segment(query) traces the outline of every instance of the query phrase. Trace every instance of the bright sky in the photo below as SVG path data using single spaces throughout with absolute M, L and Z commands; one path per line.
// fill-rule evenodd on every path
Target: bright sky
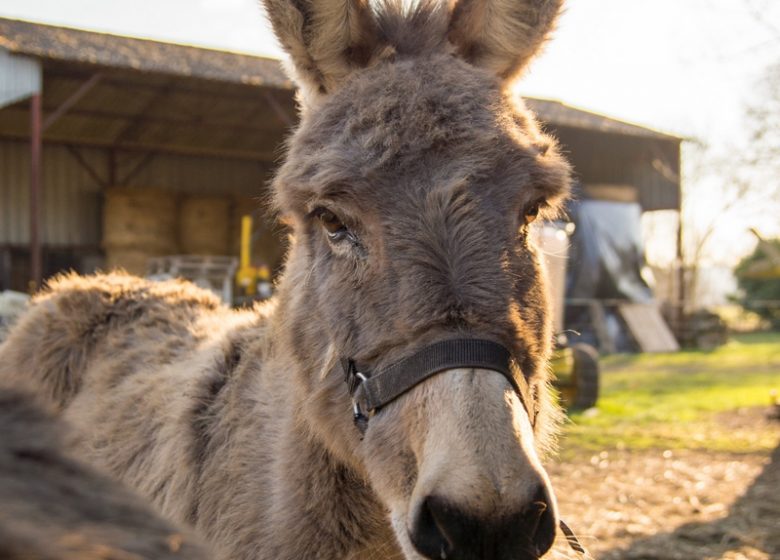
M 718 143 L 730 137 L 739 126 L 743 106 L 763 68 L 772 60 L 780 57 L 780 41 L 776 41 L 780 20 L 780 0 L 570 0 L 555 37 L 526 78 L 523 90 L 530 95 L 560 99 L 570 104 L 688 136 L 704 137 Z M 0 0 L 0 15 L 170 41 L 221 48 L 278 57 L 282 54 L 255 0 Z M 766 10 L 761 23 L 751 12 L 752 7 Z
M 682 135 L 702 139 L 724 152 L 744 144 L 741 127 L 745 103 L 755 96 L 757 82 L 768 63 L 780 60 L 780 0 L 570 0 L 557 33 L 542 57 L 535 62 L 520 91 L 528 95 L 559 99 L 569 104 Z M 281 53 L 259 7 L 259 0 L 0 0 L 0 15 L 117 33 L 279 57 Z M 703 221 L 718 208 L 703 199 L 697 213 Z M 765 226 L 769 233 L 780 234 L 779 220 L 770 219 Z M 740 251 L 738 241 L 732 251 Z

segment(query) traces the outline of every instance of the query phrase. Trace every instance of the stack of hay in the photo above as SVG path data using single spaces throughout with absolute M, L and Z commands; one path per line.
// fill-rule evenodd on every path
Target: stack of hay
M 103 215 L 103 244 L 106 254 L 106 269 L 122 268 L 133 274 L 145 275 L 149 258 L 178 253 L 178 247 L 176 241 L 176 199 L 174 194 L 157 189 L 134 187 L 116 187 L 107 189 Z
M 122 268 L 133 274 L 144 275 L 150 258 L 180 254 L 206 256 L 239 255 L 240 245 L 241 217 L 248 214 L 254 217 L 253 238 L 253 263 L 267 265 L 273 270 L 280 266 L 284 254 L 285 236 L 283 228 L 259 212 L 260 202 L 250 197 L 234 199 L 216 196 L 188 196 L 179 200 L 174 193 L 158 189 L 133 187 L 114 187 L 106 191 L 103 219 L 103 244 L 106 254 L 106 269 Z
M 179 242 L 183 253 L 190 255 L 227 255 L 229 250 L 228 236 L 230 208 L 231 202 L 229 198 L 210 196 L 187 197 L 182 203 L 179 215 Z

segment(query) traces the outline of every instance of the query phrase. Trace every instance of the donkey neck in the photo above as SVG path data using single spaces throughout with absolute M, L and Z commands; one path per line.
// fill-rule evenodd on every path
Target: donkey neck
M 251 542 L 263 542 L 263 548 L 256 560 L 365 558 L 361 551 L 388 550 L 387 557 L 396 556 L 397 545 L 384 508 L 359 472 L 338 456 L 313 426 L 317 423 L 317 391 L 304 381 L 318 379 L 320 365 L 295 354 L 295 330 L 290 319 L 296 304 L 282 284 L 272 313 L 267 318 L 267 327 L 245 335 L 255 340 L 246 348 L 241 367 L 223 389 L 225 398 L 233 403 L 223 408 L 224 449 L 211 455 L 222 457 L 234 455 L 232 463 L 242 465 L 239 477 L 244 480 L 231 485 L 243 493 L 205 492 L 217 501 L 205 507 L 196 523 L 218 540 L 229 557 L 233 558 Z M 221 527 L 222 513 L 234 507 L 236 502 L 244 503 L 249 510 L 239 518 L 245 522 L 244 528 Z M 204 472 L 201 479 L 207 484 L 223 469 L 222 461 L 215 461 L 214 473 Z M 251 429 L 245 429 L 247 417 L 251 419 Z M 350 421 L 345 428 L 354 429 Z
M 359 551 L 372 550 L 394 550 L 395 538 L 383 508 L 366 482 L 353 470 L 336 459 L 296 413 L 292 413 L 285 419 L 283 432 L 279 436 L 278 447 L 271 472 L 286 474 L 276 477 L 269 507 L 272 517 L 270 525 L 275 530 L 263 540 L 272 544 L 268 558 L 296 559 L 305 558 L 328 560 L 335 558 L 366 558 Z

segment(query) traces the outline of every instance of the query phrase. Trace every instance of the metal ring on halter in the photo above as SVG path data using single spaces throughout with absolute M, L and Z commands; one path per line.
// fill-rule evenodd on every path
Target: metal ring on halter
M 368 417 L 361 409 L 357 400 L 353 397 L 352 401 L 353 407 L 353 418 L 354 422 L 362 432 L 365 432 L 368 421 Z M 364 374 L 356 370 L 353 375 L 362 383 L 369 379 Z

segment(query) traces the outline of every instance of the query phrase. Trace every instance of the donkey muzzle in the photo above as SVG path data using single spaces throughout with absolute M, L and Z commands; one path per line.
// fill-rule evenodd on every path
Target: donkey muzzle
M 516 512 L 492 517 L 476 517 L 457 505 L 439 496 L 427 496 L 418 510 L 410 536 L 411 542 L 420 554 L 433 560 L 536 560 L 549 550 L 554 542 L 556 526 L 554 507 L 544 484 L 540 483 L 533 499 Z
M 425 433 L 422 445 L 416 452 L 419 464 L 419 473 L 410 502 L 407 532 L 410 541 L 418 553 L 429 559 L 472 560 L 504 560 L 537 559 L 550 549 L 555 538 L 557 519 L 556 505 L 548 478 L 536 454 L 533 429 L 527 411 L 506 378 L 497 372 L 472 368 L 455 368 L 430 379 L 417 404 Z

